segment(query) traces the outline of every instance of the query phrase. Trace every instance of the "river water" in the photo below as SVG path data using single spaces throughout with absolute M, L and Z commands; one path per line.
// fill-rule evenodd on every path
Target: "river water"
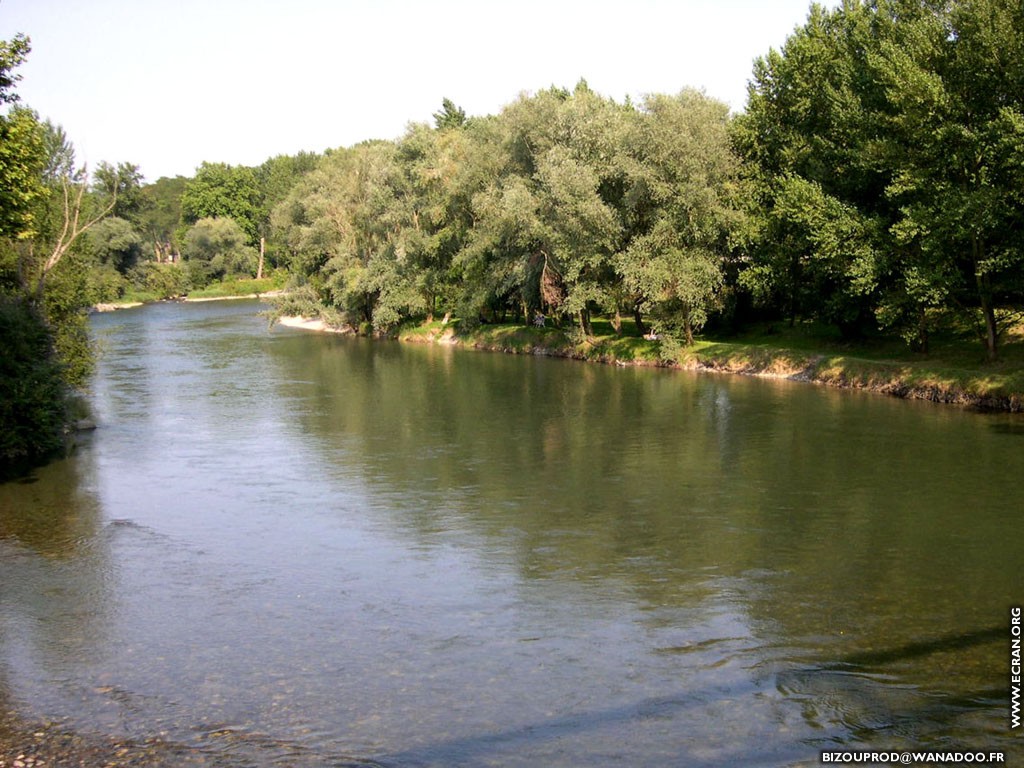
M 1019 731 L 1010 731 L 1010 611 L 1023 601 L 1024 423 L 1017 418 L 771 380 L 585 364 L 269 329 L 255 302 L 157 305 L 93 317 L 103 354 L 92 392 L 99 428 L 67 459 L 0 488 L 0 704 L 88 732 L 140 739 L 159 737 L 253 766 L 819 766 L 822 750 L 909 749 L 1004 751 L 1009 764 L 1024 755 Z

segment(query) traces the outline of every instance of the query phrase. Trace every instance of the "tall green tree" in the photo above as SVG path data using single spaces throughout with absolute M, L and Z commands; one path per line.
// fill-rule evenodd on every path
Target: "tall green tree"
M 748 286 L 797 315 L 817 317 L 854 332 L 873 321 L 899 329 L 908 340 L 926 349 L 928 334 L 944 311 L 975 318 L 988 358 L 997 357 L 1000 308 L 1020 301 L 1022 252 L 1017 235 L 1021 227 L 1022 89 L 1022 8 L 1007 0 L 848 0 L 831 12 L 814 6 L 807 21 L 780 50 L 757 61 L 746 114 L 736 122 L 736 142 L 749 163 L 760 233 L 753 266 L 745 275 Z
M 140 204 L 136 216 L 137 226 L 147 243 L 147 249 L 153 256 L 155 261 L 165 263 L 174 261 L 180 250 L 178 238 L 182 217 L 181 200 L 188 180 L 184 177 L 178 176 L 173 178 L 162 177 L 155 182 L 143 186 L 139 192 Z
M 83 338 L 84 322 L 79 285 L 69 278 L 68 262 L 47 284 L 43 279 L 54 270 L 83 230 L 77 218 L 61 217 L 66 225 L 56 239 L 49 230 L 53 179 L 47 170 L 61 168 L 54 161 L 48 128 L 29 110 L 18 106 L 14 86 L 19 77 L 14 71 L 30 50 L 28 39 L 20 35 L 9 41 L 0 41 L 0 103 L 14 105 L 0 117 L 0 335 L 4 346 L 0 361 L 0 477 L 4 478 L 47 458 L 63 445 L 63 431 L 68 419 L 69 387 L 81 383 L 89 368 L 88 341 Z M 73 180 L 63 176 L 58 190 L 67 191 L 82 178 L 77 174 Z M 61 205 L 58 198 L 57 209 L 68 212 L 74 205 Z M 79 199 L 77 193 L 64 199 Z
M 130 221 L 114 216 L 110 216 L 97 224 L 88 234 L 91 249 L 98 265 L 111 267 L 122 275 L 126 274 L 142 260 L 144 255 L 144 242 L 142 236 Z
M 611 259 L 621 241 L 622 225 L 616 203 L 625 173 L 618 163 L 626 108 L 596 94 L 582 80 L 573 91 L 553 88 L 531 97 L 524 96 L 504 110 L 495 124 L 500 133 L 501 168 L 488 185 L 474 199 L 475 227 L 463 261 L 479 277 L 494 274 L 489 292 L 495 300 L 518 302 L 527 310 L 574 316 L 584 333 L 590 334 L 590 313 L 595 309 L 609 307 L 614 301 L 606 280 L 612 272 Z M 470 267 L 473 262 L 488 265 L 486 269 Z
M 41 173 L 45 158 L 44 135 L 38 120 L 32 111 L 19 105 L 15 85 L 21 77 L 14 71 L 25 59 L 30 51 L 29 38 L 17 34 L 11 41 L 0 41 L 0 105 L 10 105 L 6 114 L 0 114 L 0 237 L 19 238 L 30 236 L 33 228 L 33 207 L 44 194 Z
M 144 178 L 138 166 L 132 163 L 122 162 L 115 166 L 106 162 L 100 162 L 93 175 L 93 185 L 96 193 L 115 201 L 110 215 L 135 223 L 139 215 L 142 204 L 142 190 Z
M 616 258 L 616 270 L 646 312 L 652 312 L 660 332 L 681 335 L 687 344 L 692 344 L 694 332 L 704 324 L 719 301 L 731 248 L 730 235 L 740 224 L 735 191 L 740 165 L 730 146 L 728 107 L 695 91 L 685 91 L 674 97 L 658 95 L 648 96 L 634 121 L 634 129 L 627 144 L 632 160 L 629 191 L 624 200 L 631 221 L 629 241 Z
M 894 216 L 884 193 L 890 175 L 878 161 L 878 110 L 884 107 L 884 92 L 867 69 L 867 53 L 876 46 L 871 9 L 857 0 L 847 0 L 840 9 L 829 10 L 813 5 L 806 23 L 789 37 L 780 51 L 773 50 L 755 62 L 746 111 L 733 125 L 735 144 L 747 162 L 750 175 L 747 192 L 756 224 L 751 268 L 744 275 L 745 284 L 767 304 L 779 307 L 791 319 L 810 317 L 838 325 L 846 336 L 858 336 L 873 320 L 875 293 L 888 248 L 884 235 Z
M 467 117 L 465 111 L 457 106 L 451 99 L 444 98 L 442 102 L 442 107 L 440 111 L 433 114 L 435 123 L 435 127 L 439 130 L 455 129 L 463 127 L 467 121 Z
M 250 245 L 258 247 L 263 214 L 257 173 L 253 168 L 217 163 L 204 162 L 193 177 L 186 182 L 181 198 L 181 208 L 182 220 L 185 225 L 193 225 L 203 218 L 231 218 L 244 232 Z
M 1019 236 L 1024 226 L 1024 10 L 1019 3 L 1003 0 L 960 0 L 947 4 L 893 2 L 880 3 L 877 12 L 878 46 L 869 59 L 872 73 L 886 90 L 884 158 L 894 171 L 886 196 L 899 207 L 900 217 L 893 229 L 898 243 L 918 256 L 910 266 L 919 289 L 971 312 L 978 320 L 978 332 L 990 361 L 998 357 L 1000 305 L 1014 304 L 1024 298 L 1024 244 Z

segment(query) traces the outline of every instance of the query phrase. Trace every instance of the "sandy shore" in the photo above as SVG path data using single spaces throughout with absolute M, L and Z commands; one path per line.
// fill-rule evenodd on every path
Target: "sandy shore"
M 352 333 L 350 329 L 342 328 L 337 328 L 329 325 L 320 319 L 312 319 L 299 316 L 283 316 L 276 321 L 282 326 L 313 331 L 344 334 Z
M 99 313 L 110 312 L 123 309 L 127 309 L 142 306 L 143 302 L 128 302 L 124 303 L 100 303 L 93 306 L 92 310 Z

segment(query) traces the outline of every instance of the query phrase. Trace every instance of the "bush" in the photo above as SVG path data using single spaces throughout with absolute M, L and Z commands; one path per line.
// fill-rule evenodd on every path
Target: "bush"
M 191 286 L 187 272 L 183 265 L 179 263 L 166 263 L 142 262 L 132 270 L 129 276 L 132 284 L 141 292 L 159 298 L 173 298 L 187 293 Z
M 53 337 L 45 321 L 37 310 L 22 298 L 0 296 L 0 338 L 4 339 L 5 352 L 0 357 L 0 479 L 5 479 L 59 452 L 64 444 L 64 430 L 68 415 L 68 393 L 64 383 L 62 366 L 58 363 Z
M 245 233 L 234 220 L 227 218 L 204 218 L 195 223 L 185 234 L 182 251 L 193 286 L 199 288 L 205 287 L 211 281 L 226 277 L 254 277 L 257 269 L 258 257 L 254 249 L 247 245 Z

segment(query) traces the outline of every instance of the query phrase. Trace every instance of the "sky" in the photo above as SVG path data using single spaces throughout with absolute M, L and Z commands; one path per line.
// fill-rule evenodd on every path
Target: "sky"
M 383 0 L 0 0 L 0 40 L 24 32 L 33 46 L 16 89 L 23 103 L 65 129 L 81 162 L 136 163 L 147 181 L 174 175 L 192 176 L 203 161 L 255 166 L 276 155 L 350 146 L 366 139 L 397 139 L 411 122 L 430 122 L 446 97 L 471 115 L 495 114 L 520 95 L 553 86 L 572 88 L 582 77 L 593 90 L 617 100 L 696 87 L 742 112 L 755 59 L 780 46 L 807 18 L 811 0 L 709 0 L 547 1 Z

